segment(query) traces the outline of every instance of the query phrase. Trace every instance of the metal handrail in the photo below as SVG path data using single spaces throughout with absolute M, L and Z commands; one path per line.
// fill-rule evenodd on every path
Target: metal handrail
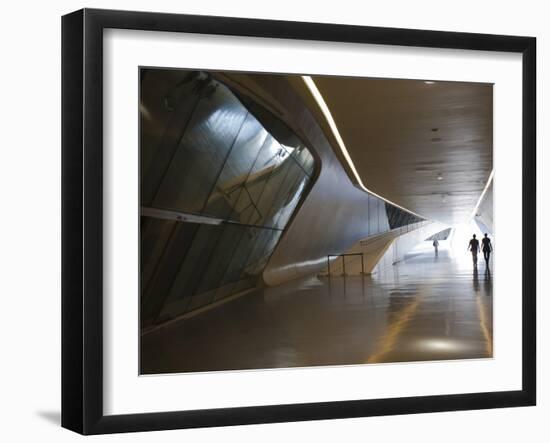
M 329 254 L 327 255 L 327 259 L 328 277 L 330 278 L 331 273 L 330 268 L 330 258 L 333 257 L 342 257 L 343 269 L 343 273 L 344 277 L 346 275 L 345 268 L 345 257 L 348 256 L 361 256 L 361 273 L 364 274 L 364 257 L 363 253 L 344 253 L 342 254 Z
M 399 227 L 395 228 L 392 230 L 378 233 L 359 241 L 360 246 L 367 246 L 369 241 L 371 241 L 375 238 L 383 236 L 383 235 L 393 231 L 397 232 L 400 234 L 405 234 L 425 226 L 431 222 L 426 220 L 422 220 L 417 222 L 412 223 Z M 330 277 L 331 273 L 330 264 L 330 257 L 343 257 L 342 263 L 343 271 L 343 275 L 346 276 L 345 267 L 345 256 L 361 256 L 361 273 L 365 275 L 364 268 L 364 253 L 344 253 L 340 254 L 327 254 L 327 262 L 328 276 Z

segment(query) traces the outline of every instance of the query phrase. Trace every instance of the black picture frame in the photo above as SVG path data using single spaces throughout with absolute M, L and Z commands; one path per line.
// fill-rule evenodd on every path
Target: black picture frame
M 94 434 L 293 421 L 524 406 L 536 405 L 536 38 L 527 37 L 448 32 L 235 18 L 86 9 L 63 16 L 62 21 L 62 426 L 82 434 Z M 509 52 L 522 54 L 523 83 L 522 112 L 523 203 L 522 320 L 522 390 L 476 393 L 279 405 L 118 415 L 103 415 L 102 277 L 103 259 L 102 197 L 103 77 L 103 30 L 108 28 L 309 40 Z

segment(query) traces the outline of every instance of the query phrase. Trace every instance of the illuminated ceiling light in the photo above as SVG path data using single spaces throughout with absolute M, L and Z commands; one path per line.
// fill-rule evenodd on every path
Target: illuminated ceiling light
M 435 82 L 433 81 L 424 81 L 425 84 L 430 85 L 435 84 Z
M 476 205 L 473 210 L 471 214 L 470 219 L 473 219 L 477 213 L 479 207 L 483 199 L 483 198 L 487 191 L 493 179 L 494 175 L 494 170 L 492 170 L 487 182 L 478 200 Z
M 442 174 L 440 172 L 437 177 L 437 180 L 442 180 L 443 178 Z
M 364 191 L 369 193 L 394 206 L 426 220 L 427 218 L 422 216 L 391 201 L 381 196 L 370 190 L 363 184 L 349 153 L 340 134 L 336 124 L 328 107 L 323 97 L 311 76 L 302 76 L 303 80 L 322 112 L 343 155 L 349 166 L 358 184 Z

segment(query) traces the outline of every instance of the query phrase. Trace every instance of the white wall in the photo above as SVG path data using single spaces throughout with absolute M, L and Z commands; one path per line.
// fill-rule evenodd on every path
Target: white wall
M 1 335 L 0 393 L 1 417 L 0 438 L 4 441 L 75 441 L 83 438 L 58 427 L 60 380 L 60 40 L 60 15 L 83 6 L 128 9 L 299 20 L 538 36 L 539 40 L 539 151 L 542 146 L 543 123 L 550 121 L 550 88 L 542 89 L 542 79 L 550 75 L 550 31 L 545 2 L 527 0 L 520 2 L 484 2 L 464 0 L 458 3 L 435 1 L 360 2 L 348 0 L 325 2 L 282 0 L 275 2 L 210 0 L 206 2 L 172 2 L 164 0 L 59 1 L 46 2 L 4 2 L 2 6 L 0 93 L 3 159 L 0 163 L 0 188 L 2 197 L 1 238 Z M 255 426 L 98 437 L 92 441 L 219 441 L 230 442 L 285 441 L 401 441 L 443 442 L 488 441 L 511 442 L 524 441 L 545 442 L 550 440 L 550 387 L 546 375 L 550 370 L 549 354 L 550 322 L 539 322 L 539 406 L 532 408 L 463 412 Z M 546 200 L 539 220 L 549 217 L 548 179 L 544 179 Z M 550 294 L 550 282 L 547 274 L 540 282 L 539 294 Z M 548 232 L 540 232 L 539 248 L 550 249 Z M 538 273 L 550 265 L 549 255 L 545 251 Z M 546 312 L 550 304 L 540 296 L 539 312 Z M 546 154 L 545 169 L 550 170 Z

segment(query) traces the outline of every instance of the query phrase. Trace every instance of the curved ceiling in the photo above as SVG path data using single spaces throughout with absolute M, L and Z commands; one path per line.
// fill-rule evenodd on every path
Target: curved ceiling
M 492 170 L 492 84 L 385 79 L 313 76 L 314 81 L 330 111 L 357 171 L 366 187 L 393 202 L 427 218 L 450 224 L 464 222 L 470 217 L 486 185 Z M 311 110 L 323 124 L 325 132 L 330 131 L 316 103 L 301 92 Z
M 490 177 L 493 165 L 492 114 L 493 84 L 478 83 L 320 76 L 312 76 L 313 80 L 329 109 L 361 181 L 369 190 L 398 205 L 426 218 L 448 224 L 455 224 L 467 221 L 471 216 Z M 223 77 L 248 89 L 287 119 L 297 118 L 292 109 L 286 109 L 277 100 L 278 90 L 290 87 L 296 91 L 315 117 L 347 171 L 351 181 L 357 181 L 339 147 L 337 139 L 319 105 L 300 75 L 226 73 Z M 266 78 L 271 80 L 266 88 Z

